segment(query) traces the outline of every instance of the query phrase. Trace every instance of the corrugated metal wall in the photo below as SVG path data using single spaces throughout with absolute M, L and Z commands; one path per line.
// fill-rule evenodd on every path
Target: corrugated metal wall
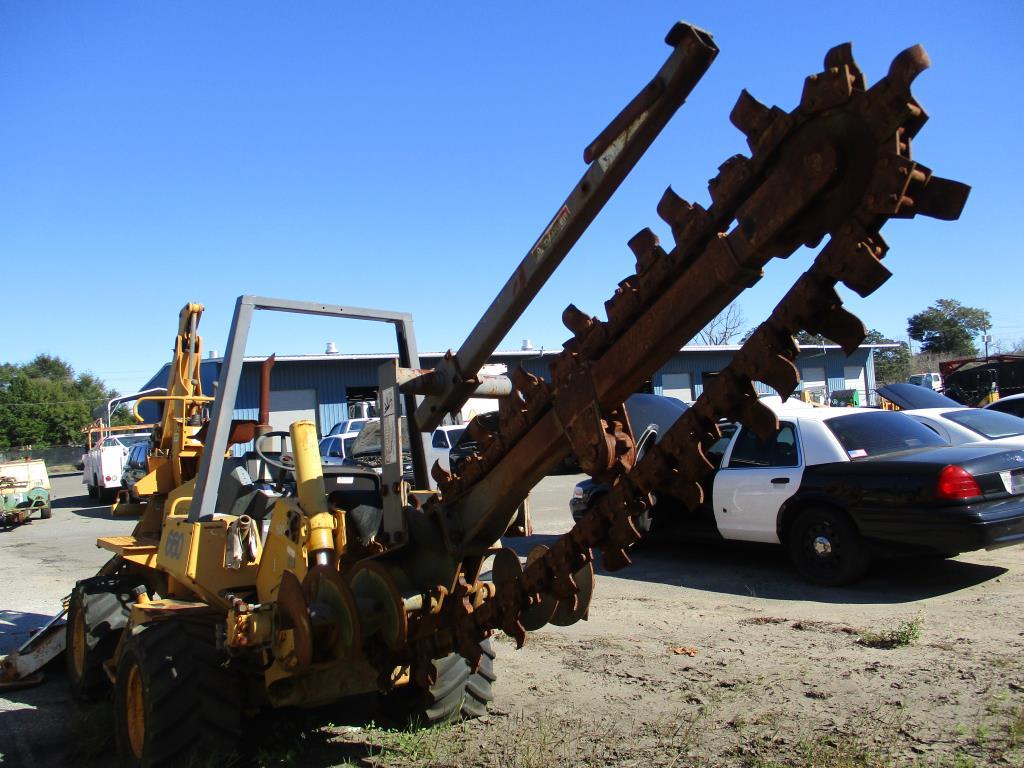
M 824 368 L 828 390 L 833 391 L 846 389 L 844 366 L 858 366 L 866 369 L 865 379 L 869 393 L 874 387 L 874 374 L 873 359 L 870 349 L 858 349 L 849 358 L 839 349 L 821 349 L 804 348 L 797 360 L 797 366 L 803 379 L 807 370 L 813 368 Z M 678 353 L 653 376 L 652 383 L 656 394 L 663 394 L 663 374 L 689 374 L 695 399 L 704 391 L 704 373 L 713 373 L 726 368 L 734 354 L 731 350 L 687 350 Z M 756 391 L 763 394 L 774 394 L 774 390 L 761 382 L 755 382 Z M 862 402 L 865 394 L 861 392 Z
M 312 389 L 317 390 L 319 427 L 322 434 L 328 432 L 333 425 L 347 418 L 348 387 L 375 387 L 377 370 L 383 361 L 379 359 L 348 359 L 328 360 L 318 358 L 307 361 L 278 360 L 272 372 L 271 385 L 273 390 Z M 846 357 L 841 350 L 805 348 L 797 361 L 802 375 L 809 368 L 824 368 L 829 391 L 845 389 L 844 366 L 864 366 L 869 398 L 874 387 L 874 366 L 870 349 L 858 349 L 851 357 Z M 655 394 L 663 393 L 662 378 L 664 374 L 689 373 L 695 398 L 703 391 L 704 373 L 719 371 L 728 365 L 735 353 L 727 350 L 687 350 L 678 353 L 651 378 Z M 259 363 L 247 362 L 243 368 L 235 410 L 235 418 L 256 419 L 258 415 L 259 391 Z M 532 374 L 550 380 L 549 364 L 553 354 L 538 355 L 496 355 L 491 361 L 508 365 L 509 370 L 520 364 Z M 220 369 L 220 361 L 204 361 L 201 367 L 205 393 L 212 394 Z M 169 366 L 165 366 L 141 388 L 165 385 Z M 143 404 L 140 408 L 147 420 L 158 418 L 156 404 Z M 423 356 L 420 363 L 425 367 L 434 367 L 438 356 Z M 768 394 L 773 392 L 767 385 L 757 383 L 758 391 Z M 862 403 L 866 403 L 862 392 Z

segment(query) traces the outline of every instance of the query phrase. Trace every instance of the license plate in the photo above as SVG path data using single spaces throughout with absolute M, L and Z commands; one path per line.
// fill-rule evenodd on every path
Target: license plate
M 1024 494 L 1024 470 L 1007 470 L 999 472 L 1004 487 L 1009 494 Z

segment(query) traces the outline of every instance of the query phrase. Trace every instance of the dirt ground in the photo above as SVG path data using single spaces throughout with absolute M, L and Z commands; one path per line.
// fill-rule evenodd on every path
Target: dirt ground
M 629 569 L 599 576 L 589 620 L 567 628 L 547 627 L 530 635 L 523 649 L 498 635 L 496 701 L 487 719 L 414 732 L 391 731 L 373 722 L 373 709 L 364 702 L 308 713 L 277 713 L 248 739 L 255 763 L 265 765 L 395 765 L 540 767 L 545 766 L 925 766 L 1024 765 L 1024 547 L 966 554 L 954 559 L 880 563 L 853 589 L 824 589 L 803 584 L 777 547 L 677 545 L 639 548 Z M 126 522 L 108 520 L 68 479 L 64 500 L 52 519 L 0 535 L 0 649 L 10 648 L 62 593 L 104 558 L 87 544 L 92 536 L 119 533 Z M 71 703 L 59 669 L 42 687 L 0 695 L 0 749 L 4 766 L 81 764 L 107 765 L 109 717 L 104 709 L 78 710 Z M 570 527 L 566 501 L 576 477 L 548 477 L 533 497 L 537 533 L 532 539 L 506 542 L 522 552 Z M 32 569 L 32 580 L 17 577 Z

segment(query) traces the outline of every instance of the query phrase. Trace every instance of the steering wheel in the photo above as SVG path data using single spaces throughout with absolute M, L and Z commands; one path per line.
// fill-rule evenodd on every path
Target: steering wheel
M 286 431 L 272 431 L 260 436 L 255 440 L 254 447 L 255 451 L 259 458 L 269 466 L 287 472 L 294 472 L 294 459 L 291 455 L 287 455 L 282 452 L 280 459 L 272 459 L 265 454 L 262 447 L 263 441 L 274 437 L 290 439 L 290 433 Z

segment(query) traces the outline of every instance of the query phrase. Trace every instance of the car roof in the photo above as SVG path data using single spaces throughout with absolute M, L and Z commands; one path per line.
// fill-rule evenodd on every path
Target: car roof
M 456 424 L 454 425 L 441 425 L 436 428 L 445 431 L 450 431 L 456 429 L 465 429 L 467 426 L 467 424 Z
M 816 421 L 824 421 L 834 417 L 845 416 L 862 413 L 876 413 L 887 412 L 877 408 L 855 407 L 788 407 L 784 404 L 780 407 L 772 407 L 772 409 L 780 419 Z
M 348 431 L 350 432 L 330 434 L 324 436 L 320 439 L 320 443 L 327 439 L 340 438 L 344 439 L 344 438 L 357 436 L 359 433 L 355 431 Z

